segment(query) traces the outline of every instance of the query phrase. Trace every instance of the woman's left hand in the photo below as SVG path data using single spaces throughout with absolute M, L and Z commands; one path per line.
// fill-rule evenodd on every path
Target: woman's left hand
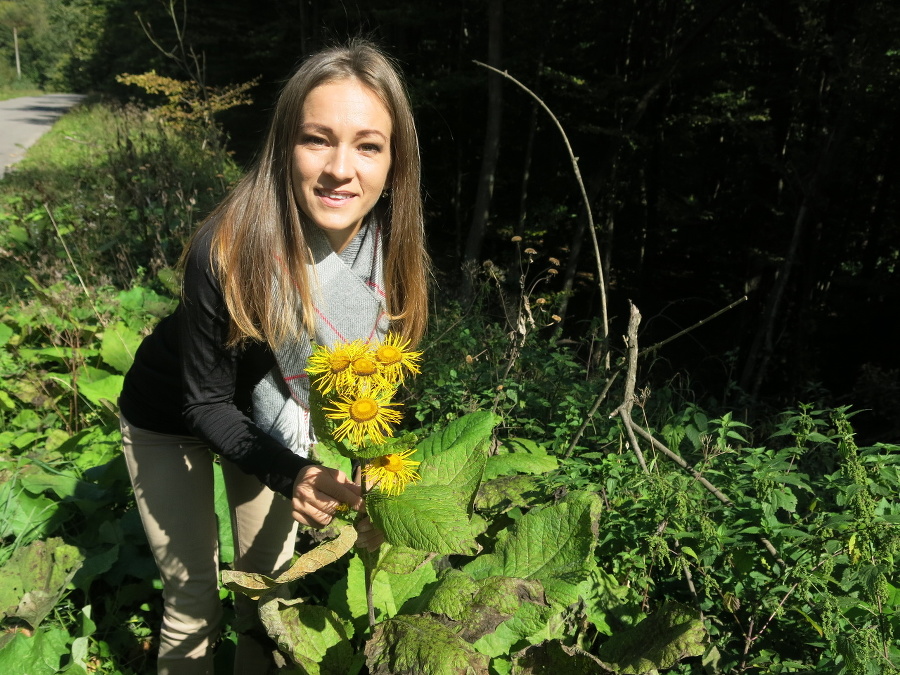
M 362 549 L 372 552 L 378 549 L 384 540 L 384 533 L 373 524 L 369 516 L 367 515 L 359 519 L 355 524 L 358 536 L 355 546 Z
M 322 527 L 330 523 L 338 507 L 342 503 L 357 511 L 364 510 L 364 503 L 360 496 L 360 487 L 349 479 L 342 471 L 312 464 L 304 468 L 298 474 L 293 487 L 292 515 L 299 523 L 313 527 Z

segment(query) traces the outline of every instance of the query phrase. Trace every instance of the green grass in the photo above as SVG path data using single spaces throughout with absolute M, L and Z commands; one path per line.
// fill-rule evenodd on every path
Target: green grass
M 119 287 L 129 286 L 135 278 L 174 266 L 189 234 L 221 198 L 239 171 L 227 152 L 195 135 L 174 130 L 138 108 L 90 100 L 64 115 L 0 181 L 0 249 L 12 253 L 0 259 L 0 295 L 15 290 L 28 292 L 27 274 L 43 285 L 73 274 L 60 238 L 64 239 L 82 274 Z M 49 208 L 59 232 L 47 213 Z
M 44 95 L 45 92 L 38 89 L 12 89 L 4 87 L 0 87 L 0 101 L 23 97 Z
M 74 108 L 67 113 L 29 149 L 25 157 L 18 163 L 17 171 L 39 172 L 44 168 L 53 167 L 53 173 L 63 170 L 77 169 L 81 171 L 100 170 L 109 152 L 108 143 L 110 132 L 114 131 L 122 118 L 106 105 L 89 103 Z M 9 182 L 14 185 L 18 182 L 13 174 Z M 5 182 L 0 182 L 0 192 L 4 192 Z M 65 192 L 64 187 L 60 186 L 60 193 Z
M 0 101 L 15 98 L 29 96 L 39 96 L 47 93 L 39 88 L 31 81 L 27 79 L 16 79 L 13 73 L 6 72 L 9 70 L 0 66 Z

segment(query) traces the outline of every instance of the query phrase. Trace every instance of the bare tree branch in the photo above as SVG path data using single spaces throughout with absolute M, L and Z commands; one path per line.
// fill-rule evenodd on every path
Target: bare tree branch
M 549 115 L 562 135 L 565 146 L 569 155 L 584 204 L 588 221 L 588 228 L 591 234 L 598 274 L 598 281 L 601 299 L 601 309 L 603 325 L 603 337 L 608 339 L 609 331 L 607 301 L 607 295 L 602 261 L 589 200 L 580 171 L 576 157 L 564 129 L 556 116 L 543 100 L 527 87 L 505 71 L 502 71 L 480 61 L 473 60 L 474 63 L 502 76 L 516 84 L 535 100 Z M 606 369 L 610 368 L 609 353 L 608 350 L 605 357 Z

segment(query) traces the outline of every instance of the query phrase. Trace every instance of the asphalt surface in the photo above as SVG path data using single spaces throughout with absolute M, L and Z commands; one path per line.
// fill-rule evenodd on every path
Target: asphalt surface
M 0 101 L 0 179 L 10 166 L 23 158 L 27 149 L 39 139 L 41 135 L 51 128 L 55 121 L 73 106 L 83 99 L 83 95 L 73 94 L 50 94 L 36 97 L 24 97 Z

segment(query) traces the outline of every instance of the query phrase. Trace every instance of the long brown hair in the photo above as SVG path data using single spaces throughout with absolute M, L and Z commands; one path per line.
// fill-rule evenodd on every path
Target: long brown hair
M 311 260 L 304 230 L 316 226 L 297 208 L 292 187 L 293 149 L 298 141 L 303 104 L 309 93 L 319 85 L 354 78 L 371 89 L 385 105 L 392 122 L 391 145 L 390 196 L 387 205 L 376 207 L 385 239 L 384 277 L 388 312 L 394 329 L 416 344 L 423 334 L 427 321 L 427 279 L 429 264 L 424 244 L 423 211 L 420 190 L 420 160 L 418 140 L 408 96 L 398 70 L 387 56 L 369 41 L 356 39 L 343 46 L 325 49 L 307 58 L 283 87 L 276 105 L 270 128 L 255 164 L 211 215 L 215 230 L 212 239 L 212 258 L 230 317 L 229 346 L 234 346 L 248 339 L 263 341 L 275 346 L 305 330 L 313 332 L 313 290 L 305 268 Z M 302 323 L 298 322 L 298 312 L 302 313 Z

